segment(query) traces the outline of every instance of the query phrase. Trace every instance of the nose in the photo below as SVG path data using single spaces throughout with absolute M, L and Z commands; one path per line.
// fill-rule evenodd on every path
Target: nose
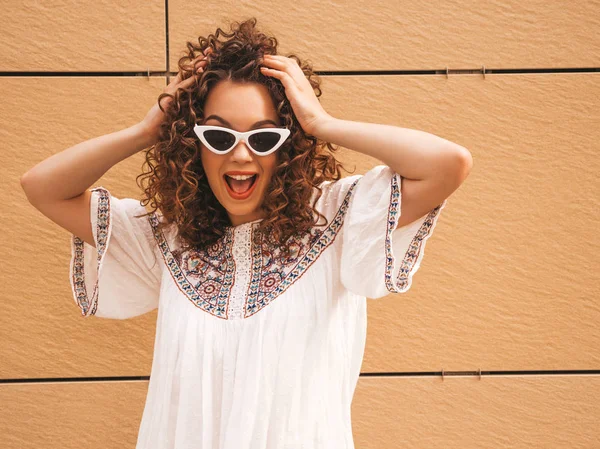
M 236 161 L 245 162 L 249 161 L 250 163 L 253 159 L 253 155 L 252 152 L 244 141 L 240 140 L 236 147 L 232 150 L 232 160 Z

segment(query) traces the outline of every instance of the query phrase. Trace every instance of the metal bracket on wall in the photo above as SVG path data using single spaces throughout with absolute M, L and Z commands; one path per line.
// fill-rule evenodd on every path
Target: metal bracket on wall
M 470 73 L 481 72 L 483 75 L 484 80 L 486 77 L 486 70 L 485 65 L 482 65 L 482 66 L 481 70 L 477 71 L 478 70 L 457 70 L 454 72 L 459 73 Z M 449 70 L 448 66 L 445 66 L 445 75 L 448 80 L 449 77 Z
M 442 380 L 443 382 L 445 376 L 458 376 L 473 375 L 477 375 L 480 381 L 482 377 L 482 376 L 480 367 L 477 371 L 446 371 L 442 368 L 441 372 Z

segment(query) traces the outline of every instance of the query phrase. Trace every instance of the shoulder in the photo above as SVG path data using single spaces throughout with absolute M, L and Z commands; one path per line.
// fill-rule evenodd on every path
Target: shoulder
M 350 200 L 353 191 L 362 175 L 351 175 L 335 181 L 330 180 L 322 182 L 319 186 L 322 192 L 322 194 L 318 202 L 318 204 L 327 209 L 332 209 L 337 210 L 347 205 Z M 315 187 L 313 194 L 313 202 L 317 191 Z

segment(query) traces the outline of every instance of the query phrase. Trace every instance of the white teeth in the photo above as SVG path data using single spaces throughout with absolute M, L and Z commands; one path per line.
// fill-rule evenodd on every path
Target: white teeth
M 251 178 L 256 175 L 225 175 L 227 176 L 234 179 L 239 180 L 245 180 Z

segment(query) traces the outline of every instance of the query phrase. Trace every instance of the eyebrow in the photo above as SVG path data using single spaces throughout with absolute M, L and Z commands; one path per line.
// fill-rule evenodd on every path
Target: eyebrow
M 211 115 L 205 119 L 205 122 L 212 118 L 217 120 L 224 124 L 233 129 L 233 126 L 226 120 L 219 116 L 215 114 Z M 280 126 L 274 121 L 269 119 L 264 120 L 258 121 L 251 126 L 251 128 L 255 128 L 262 125 L 267 124 L 272 124 L 276 126 Z

